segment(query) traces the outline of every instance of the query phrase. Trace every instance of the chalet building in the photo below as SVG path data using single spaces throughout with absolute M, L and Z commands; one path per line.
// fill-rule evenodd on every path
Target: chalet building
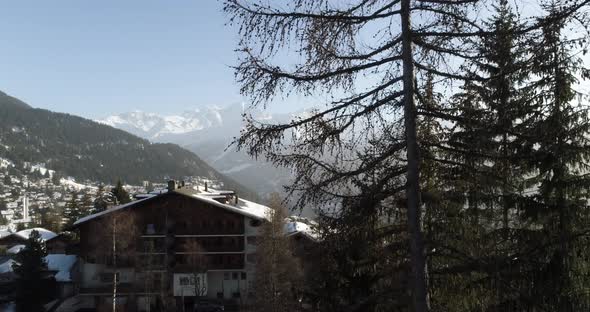
M 147 311 L 160 305 L 166 305 L 173 299 L 179 307 L 182 301 L 189 308 L 195 300 L 206 298 L 222 301 L 226 304 L 247 305 L 252 300 L 256 258 L 256 237 L 267 213 L 268 207 L 239 198 L 233 191 L 198 190 L 187 186 L 178 187 L 175 182 L 170 182 L 168 192 L 151 196 L 80 219 L 70 228 L 79 232 L 78 260 L 71 274 L 77 286 L 78 293 L 77 298 L 85 302 L 91 301 L 96 309 L 112 306 L 113 284 L 116 273 L 117 282 L 117 303 L 123 311 Z

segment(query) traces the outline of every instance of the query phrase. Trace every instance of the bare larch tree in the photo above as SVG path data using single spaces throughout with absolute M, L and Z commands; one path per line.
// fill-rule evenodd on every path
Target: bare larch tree
M 264 157 L 277 165 L 293 168 L 295 173 L 293 182 L 286 190 L 300 195 L 299 204 L 321 204 L 342 202 L 344 198 L 357 197 L 363 181 L 378 179 L 383 200 L 404 191 L 412 277 L 412 294 L 415 311 L 428 311 L 428 303 L 424 245 L 421 224 L 422 209 L 420 173 L 422 143 L 417 137 L 416 122 L 419 114 L 445 119 L 445 114 L 421 106 L 420 95 L 427 87 L 427 81 L 440 87 L 455 88 L 454 84 L 488 79 L 474 74 L 466 74 L 461 65 L 468 60 L 476 61 L 480 56 L 476 48 L 479 40 L 491 32 L 484 28 L 481 17 L 489 9 L 485 0 L 361 0 L 357 1 L 297 0 L 281 4 L 265 1 L 225 0 L 224 10 L 229 16 L 230 25 L 236 27 L 241 39 L 238 49 L 240 60 L 234 71 L 242 93 L 251 98 L 253 107 L 269 105 L 278 97 L 288 98 L 296 93 L 318 102 L 311 103 L 315 108 L 284 124 L 263 124 L 250 115 L 245 115 L 247 126 L 236 141 L 237 145 L 256 157 Z M 569 1 L 562 14 L 571 14 L 589 1 Z M 533 19 L 521 32 L 539 28 L 552 19 Z

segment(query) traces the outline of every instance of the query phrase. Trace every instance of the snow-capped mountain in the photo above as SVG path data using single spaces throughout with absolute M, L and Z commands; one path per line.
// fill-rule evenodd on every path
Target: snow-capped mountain
M 197 154 L 216 170 L 257 191 L 263 196 L 271 192 L 282 191 L 282 185 L 286 184 L 290 175 L 285 169 L 278 169 L 266 162 L 253 160 L 244 151 L 236 151 L 234 146 L 228 148 L 234 137 L 240 136 L 240 131 L 243 126 L 242 114 L 244 109 L 240 103 L 225 107 L 210 107 L 185 111 L 179 114 L 163 115 L 147 112 L 136 111 L 109 116 L 97 121 L 126 131 L 155 142 L 179 144 Z M 252 113 L 256 119 L 268 123 L 286 122 L 292 118 L 295 114 L 271 114 L 259 112 Z
M 233 135 L 240 132 L 241 120 L 242 109 L 241 105 L 234 105 L 222 108 L 213 106 L 201 109 L 186 110 L 180 114 L 168 115 L 164 116 L 153 113 L 138 111 L 129 112 L 106 117 L 97 121 L 132 133 L 155 142 L 170 142 L 180 144 L 189 144 L 195 141 L 204 139 L 201 135 L 203 130 L 217 129 L 213 134 L 218 139 L 228 134 Z

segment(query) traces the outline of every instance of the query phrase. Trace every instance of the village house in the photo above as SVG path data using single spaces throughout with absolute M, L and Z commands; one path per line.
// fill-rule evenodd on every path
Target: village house
M 78 261 L 72 272 L 78 289 L 78 300 L 90 301 L 95 308 L 112 305 L 113 285 L 116 271 L 117 285 L 117 303 L 124 310 L 147 311 L 174 299 L 179 307 L 183 302 L 188 308 L 196 301 L 204 298 L 217 300 L 226 305 L 246 305 L 252 300 L 256 258 L 256 237 L 269 208 L 240 198 L 234 191 L 214 191 L 205 187 L 200 190 L 189 186 L 178 185 L 171 180 L 167 192 L 151 196 L 92 215 L 83 218 L 74 223 L 71 230 L 79 232 Z

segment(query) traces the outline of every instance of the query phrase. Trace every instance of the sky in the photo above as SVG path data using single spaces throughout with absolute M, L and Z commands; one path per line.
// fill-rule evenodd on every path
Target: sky
M 40 1 L 0 1 L 0 90 L 21 99 L 35 107 L 79 115 L 89 118 L 100 118 L 116 113 L 137 110 L 160 113 L 179 113 L 185 110 L 211 105 L 224 106 L 243 102 L 230 65 L 235 65 L 237 34 L 228 26 L 224 26 L 227 19 L 222 10 L 222 2 L 215 0 L 184 0 L 166 1 L 144 0 L 111 0 L 89 1 L 68 0 Z M 276 110 L 293 111 L 299 108 L 284 105 Z M 297 106 L 296 99 L 291 104 Z
M 236 64 L 237 58 L 234 51 L 238 38 L 235 30 L 224 24 L 227 20 L 220 0 L 104 0 L 96 1 L 64 0 L 42 1 L 20 0 L 16 1 L 0 1 L 0 90 L 23 100 L 33 106 L 93 118 L 101 118 L 109 115 L 136 110 L 166 114 L 178 114 L 185 110 L 214 105 L 223 106 L 248 102 L 240 94 L 230 66 Z M 271 111 L 284 112 L 298 111 L 316 100 L 295 96 L 270 105 Z

